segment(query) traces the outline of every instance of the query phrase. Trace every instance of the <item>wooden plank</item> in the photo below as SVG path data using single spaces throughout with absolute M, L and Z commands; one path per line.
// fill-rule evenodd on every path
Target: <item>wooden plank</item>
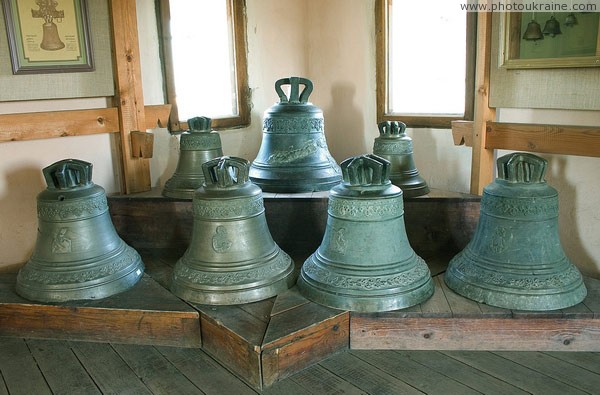
M 150 390 L 142 383 L 138 377 L 109 344 L 104 343 L 70 342 L 73 351 L 101 391 L 105 394 L 136 395 L 151 394 Z
M 454 145 L 464 145 L 468 147 L 472 147 L 473 141 L 473 121 L 456 120 L 451 122 L 452 133 Z
M 436 351 L 396 351 L 405 358 L 406 358 L 426 366 L 426 367 L 455 380 L 473 389 L 485 394 L 490 395 L 494 394 L 501 395 L 509 394 L 514 395 L 528 393 L 514 386 L 491 375 L 483 373 L 480 370 L 451 358 L 444 354 Z
M 596 319 L 552 319 L 460 318 L 410 318 L 396 319 L 390 318 L 368 319 L 364 317 L 353 317 L 351 324 L 350 341 L 351 349 L 439 350 L 510 350 L 533 351 L 600 351 L 600 321 Z
M 495 120 L 495 109 L 489 107 L 490 79 L 491 46 L 492 26 L 492 13 L 486 12 L 478 12 L 477 25 L 477 38 L 475 82 L 474 114 L 472 146 L 471 178 L 470 189 L 470 193 L 482 195 L 483 187 L 490 183 L 493 179 L 494 165 L 494 154 L 493 149 L 488 149 L 486 145 L 486 122 Z
M 148 388 L 154 394 L 202 394 L 202 391 L 189 380 L 172 364 L 167 360 L 152 346 L 126 345 L 113 345 L 114 349 L 131 369 Z
M 28 301 L 15 294 L 14 284 L 0 283 L 0 335 L 23 336 L 38 338 L 120 342 L 140 344 L 155 344 L 188 347 L 196 347 L 201 344 L 198 312 L 160 286 L 148 276 L 144 276 L 136 285 L 124 292 L 104 299 L 89 301 L 74 301 L 62 304 L 51 305 Z M 13 274 L 4 274 L 4 276 L 16 276 Z
M 441 282 L 441 276 L 436 276 L 432 278 L 435 288 L 434 293 L 430 299 L 421 304 L 422 316 L 425 317 L 452 317 L 452 311 L 443 291 L 442 290 L 440 280 Z
M 301 295 L 296 286 L 295 286 L 277 295 L 275 299 L 273 307 L 271 313 L 272 316 L 285 312 L 305 304 L 310 303 L 308 299 Z
M 349 330 L 349 313 L 324 307 L 313 303 L 309 303 L 272 317 L 264 337 L 262 345 L 262 374 L 264 386 L 270 386 L 275 382 L 319 361 L 334 353 L 348 348 Z
M 123 174 L 122 181 L 122 190 L 125 194 L 150 190 L 150 163 L 148 159 L 142 158 L 133 158 L 131 150 L 130 135 L 132 131 L 145 131 L 146 125 L 143 93 L 136 10 L 136 0 L 110 0 L 110 7 L 112 22 L 113 53 L 116 89 L 115 101 L 118 105 L 119 121 L 119 127 L 121 139 L 122 167 Z
M 600 353 L 588 352 L 579 352 L 575 353 L 567 352 L 545 352 L 545 354 L 553 357 L 559 360 L 564 361 L 595 373 L 600 375 Z
M 562 308 L 563 317 L 568 318 L 594 318 L 594 314 L 584 303 L 580 303 L 576 305 L 563 309 Z
M 201 329 L 203 341 L 203 349 L 210 355 L 256 389 L 262 388 L 262 374 L 260 358 L 260 348 L 267 324 L 242 310 L 233 306 L 209 306 L 195 305 L 201 309 Z
M 459 394 L 463 395 L 472 394 L 478 394 L 478 392 L 448 377 L 400 355 L 396 353 L 388 351 L 351 351 L 353 355 L 370 364 L 376 365 L 383 371 L 397 378 L 422 392 L 429 394 L 434 393 L 443 394 Z
M 474 301 L 461 296 L 446 286 L 443 276 L 444 275 L 440 275 L 440 282 L 439 280 L 440 287 L 445 296 L 452 311 L 452 316 L 456 318 L 477 317 L 481 317 L 481 310 L 478 303 Z
M 305 388 L 307 393 L 326 395 L 344 394 L 351 395 L 366 395 L 366 393 L 350 383 L 349 383 L 321 366 L 316 365 L 301 371 L 289 379 Z
M 27 343 L 31 352 L 37 363 L 46 381 L 50 387 L 53 393 L 58 394 L 76 393 L 83 394 L 99 394 L 101 393 L 73 352 L 67 342 L 63 341 L 33 340 L 31 338 Z
M 480 303 L 477 304 L 482 312 L 483 316 L 487 317 L 502 318 L 509 318 L 513 316 L 513 312 L 511 310 Z
M 319 365 L 327 369 L 332 373 L 364 391 L 370 394 L 376 394 L 381 395 L 388 394 L 392 395 L 397 394 L 422 394 L 422 392 L 414 388 L 402 381 L 380 370 L 379 368 L 367 363 L 356 357 L 351 352 L 344 352 L 336 355 L 321 362 Z
M 145 123 L 146 121 L 145 129 L 164 128 L 168 128 L 169 117 L 171 110 L 172 106 L 169 104 L 163 104 L 161 105 L 147 105 L 144 107 L 145 115 Z
M 11 114 L 0 114 L 0 142 L 18 141 L 84 135 L 108 133 L 115 133 L 119 131 L 118 113 L 117 108 L 98 108 L 100 109 L 78 110 Z
M 515 363 L 492 353 L 486 352 L 482 353 L 462 352 L 459 351 L 455 352 L 445 352 L 445 354 L 455 359 L 500 379 L 510 383 L 515 386 L 531 393 L 545 394 L 546 395 L 582 394 L 584 393 L 548 376 L 539 373 L 527 367 Z
M 271 315 L 271 311 L 273 307 L 275 297 L 266 300 L 250 303 L 239 305 L 237 306 L 246 312 L 251 315 L 266 323 L 269 323 Z
M 559 360 L 543 353 L 536 352 L 532 353 L 528 352 L 496 352 L 495 354 L 521 365 L 529 367 L 535 371 L 550 377 L 572 387 L 588 393 L 593 393 L 598 392 L 600 385 L 600 375 L 577 367 L 567 362 Z
M 1 370 L 0 373 L 0 395 L 9 395 L 8 390 L 5 383 Z
M 200 349 L 188 349 L 168 347 L 157 347 L 158 351 L 186 377 L 206 394 L 228 394 L 245 395 L 256 394 L 247 385 L 237 378 L 233 377 L 231 373 Z
M 35 361 L 31 355 L 24 339 L 16 338 L 0 338 L 0 370 L 9 393 L 15 395 L 48 394 L 52 393 L 46 382 Z
M 600 157 L 600 146 L 598 142 L 600 138 L 600 128 L 596 127 L 571 126 L 540 124 L 530 124 L 487 122 L 485 145 L 485 149 L 501 149 L 559 154 Z

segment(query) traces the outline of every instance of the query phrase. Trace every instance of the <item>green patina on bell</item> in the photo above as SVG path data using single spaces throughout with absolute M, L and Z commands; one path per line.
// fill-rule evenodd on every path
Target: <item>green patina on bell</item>
M 305 192 L 329 190 L 341 181 L 341 171 L 328 149 L 324 132 L 324 120 L 322 110 L 308 102 L 308 98 L 313 88 L 312 82 L 306 78 L 292 77 L 276 81 L 275 89 L 281 101 L 265 111 L 263 122 L 263 138 L 259 152 L 251 166 L 249 175 L 251 180 L 267 192 Z M 290 84 L 289 99 L 281 88 L 284 84 Z M 305 86 L 300 94 L 300 85 Z
M 414 197 L 428 194 L 430 191 L 425 180 L 420 176 L 415 164 L 413 157 L 413 143 L 411 138 L 405 134 L 406 125 L 401 122 L 395 122 L 386 121 L 378 124 L 380 136 L 375 139 L 372 153 L 387 160 L 391 163 L 390 180 L 393 184 L 401 188 L 405 197 Z
M 446 284 L 459 294 L 476 301 L 504 308 L 524 310 L 552 310 L 564 308 L 580 303 L 585 297 L 587 292 L 581 274 L 565 255 L 560 243 L 558 231 L 558 192 L 546 183 L 544 177 L 547 161 L 535 155 L 524 153 L 513 153 L 497 159 L 498 179 L 485 187 L 481 202 L 480 218 L 474 237 L 464 250 L 454 257 L 449 264 L 445 277 Z
M 220 305 L 249 303 L 269 298 L 295 284 L 294 263 L 288 255 L 279 248 L 272 238 L 267 225 L 261 189 L 248 180 L 248 163 L 245 159 L 225 156 L 212 160 L 202 165 L 206 181 L 205 185 L 197 190 L 193 199 L 193 210 L 194 220 L 191 242 L 183 257 L 177 262 L 173 272 L 171 289 L 174 294 L 188 301 L 205 304 Z
M 429 298 L 435 291 L 428 266 L 411 248 L 405 230 L 402 191 L 389 181 L 389 162 L 374 155 L 364 155 L 347 159 L 341 164 L 344 178 L 343 183 L 330 190 L 327 225 L 321 246 L 304 262 L 298 282 L 298 288 L 303 295 L 317 303 L 340 309 L 366 312 L 389 311 L 418 304 Z
M 211 130 L 211 119 L 206 117 L 196 117 L 188 120 L 189 131 L 182 133 L 180 140 L 180 154 L 178 163 L 174 174 L 165 184 L 163 191 L 163 195 L 169 197 L 185 199 L 192 199 L 195 192 L 205 181 L 202 169 L 202 164 L 207 162 L 212 159 L 223 155 L 221 142 L 219 134 Z
M 37 196 L 38 234 L 34 251 L 30 259 L 20 270 L 17 277 L 16 292 L 26 299 L 44 302 L 62 302 L 72 300 L 99 299 L 124 291 L 136 283 L 143 274 L 144 266 L 138 253 L 119 238 L 114 228 L 109 214 L 107 201 L 104 189 L 92 182 L 92 163 L 67 158 L 42 169 L 48 187 Z

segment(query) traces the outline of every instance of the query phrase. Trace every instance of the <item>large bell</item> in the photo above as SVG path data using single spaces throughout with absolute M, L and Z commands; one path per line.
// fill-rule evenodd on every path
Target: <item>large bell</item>
M 196 117 L 188 120 L 189 131 L 182 133 L 180 139 L 180 154 L 178 163 L 175 171 L 173 175 L 165 184 L 163 191 L 163 195 L 169 197 L 185 199 L 192 199 L 195 191 L 205 182 L 202 170 L 202 164 L 212 159 L 223 155 L 220 137 L 217 132 L 211 132 L 211 119 L 206 117 Z
M 558 20 L 556 20 L 554 16 L 551 16 L 551 17 L 546 23 L 543 30 L 543 34 L 545 35 L 549 35 L 552 37 L 562 34 L 560 27 L 560 24 Z
M 317 303 L 340 309 L 367 312 L 387 311 L 411 306 L 422 302 L 430 297 L 434 290 L 428 266 L 411 248 L 405 230 L 402 191 L 389 181 L 389 162 L 374 155 L 364 155 L 345 160 L 341 165 L 344 178 L 343 183 L 333 188 L 329 197 L 327 225 L 321 246 L 303 264 L 298 282 L 298 288 L 303 295 Z
M 329 152 L 325 138 L 323 113 L 319 108 L 308 102 L 308 98 L 313 89 L 312 81 L 304 78 L 291 77 L 277 80 L 274 87 L 281 101 L 265 111 L 263 122 L 263 137 L 260 149 L 256 158 L 252 163 L 249 174 L 251 180 L 267 192 L 304 192 L 328 190 L 342 180 L 339 166 Z M 281 88 L 284 84 L 290 84 L 289 99 Z M 305 86 L 300 94 L 300 85 Z
M 288 255 L 279 248 L 270 235 L 265 216 L 261 189 L 248 180 L 248 160 L 232 157 L 222 157 L 211 160 L 202 166 L 207 183 L 194 194 L 193 205 L 194 221 L 191 242 L 183 257 L 177 262 L 173 272 L 171 289 L 174 294 L 185 300 L 205 304 L 219 305 L 248 303 L 269 298 L 290 287 L 294 282 L 294 263 Z
M 124 291 L 136 283 L 142 276 L 144 267 L 140 257 L 136 251 L 119 238 L 111 221 L 104 189 L 91 181 L 92 171 L 92 164 L 77 159 L 67 159 L 55 163 L 42 170 L 48 187 L 37 196 L 38 232 L 34 252 L 29 260 L 20 270 L 17 277 L 16 292 L 27 299 L 44 302 L 60 302 L 83 299 L 100 299 Z
M 390 174 L 389 178 L 392 183 L 402 189 L 404 197 L 414 197 L 424 195 L 430 191 L 425 180 L 420 176 L 415 164 L 413 156 L 413 143 L 411 138 L 405 134 L 406 125 L 402 122 L 392 122 L 386 121 L 378 124 L 380 136 L 375 139 L 373 149 L 373 154 L 388 160 L 391 164 Z
M 552 310 L 564 308 L 577 304 L 585 298 L 586 290 L 580 272 L 563 253 L 558 234 L 558 192 L 544 181 L 544 175 L 547 162 L 542 158 L 528 153 L 513 153 L 497 159 L 498 179 L 485 187 L 481 202 L 480 219 L 474 236 L 466 248 L 451 260 L 445 276 L 446 284 L 459 294 L 476 301 L 504 308 L 526 310 Z

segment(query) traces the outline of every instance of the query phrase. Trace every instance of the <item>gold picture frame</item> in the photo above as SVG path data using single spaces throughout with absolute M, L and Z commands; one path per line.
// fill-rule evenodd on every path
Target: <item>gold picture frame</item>
M 13 74 L 33 74 L 94 71 L 94 67 L 91 42 L 90 37 L 88 12 L 86 0 L 1 0 L 5 20 Z
M 506 12 L 501 20 L 500 39 L 500 66 L 507 69 L 537 69 L 587 67 L 600 67 L 600 30 L 598 13 L 574 13 L 580 22 L 573 26 L 565 26 L 564 21 L 570 13 L 537 13 Z M 534 22 L 538 24 L 540 33 L 552 17 L 559 22 L 561 32 L 556 35 L 544 33 L 539 40 L 525 40 L 524 35 L 530 23 Z

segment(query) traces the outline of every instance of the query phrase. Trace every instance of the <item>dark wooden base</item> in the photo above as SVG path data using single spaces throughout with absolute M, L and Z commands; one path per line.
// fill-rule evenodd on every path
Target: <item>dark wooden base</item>
M 199 347 L 201 343 L 198 312 L 171 294 L 152 279 L 146 275 L 135 285 L 127 291 L 101 300 L 85 301 L 78 301 L 56 304 L 45 304 L 26 300 L 15 293 L 16 274 L 1 274 L 0 279 L 0 336 L 16 336 L 20 337 L 77 340 L 120 343 L 147 344 L 184 347 Z
M 408 309 L 376 314 L 367 314 L 351 313 L 351 324 L 350 345 L 352 349 L 440 350 L 483 350 L 490 351 L 501 350 L 524 351 L 600 351 L 600 280 L 585 278 L 588 294 L 587 298 L 580 304 L 566 309 L 549 311 L 521 311 L 498 308 L 475 302 L 457 295 L 445 286 L 443 279 L 443 275 L 435 276 L 436 289 L 433 297 L 421 305 Z

